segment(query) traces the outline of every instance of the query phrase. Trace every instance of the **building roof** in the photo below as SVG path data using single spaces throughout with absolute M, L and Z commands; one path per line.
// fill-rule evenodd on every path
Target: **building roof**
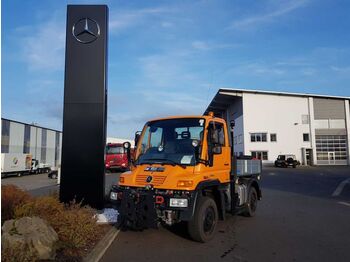
M 62 133 L 62 131 L 54 129 L 41 126 L 38 125 L 34 123 L 31 123 L 31 124 L 15 120 L 13 120 L 5 118 L 2 118 L 0 119 L 8 121 L 21 124 L 26 125 L 32 126 L 35 127 L 49 130 Z
M 224 111 L 228 105 L 232 103 L 232 99 L 235 97 L 237 98 L 242 97 L 242 93 L 263 94 L 269 95 L 284 96 L 308 97 L 324 98 L 333 99 L 350 100 L 350 97 L 342 96 L 321 95 L 317 94 L 300 93 L 280 92 L 275 91 L 253 90 L 245 89 L 225 88 L 220 88 L 212 100 L 209 104 L 204 114 L 206 114 L 210 111 L 218 112 L 219 111 Z

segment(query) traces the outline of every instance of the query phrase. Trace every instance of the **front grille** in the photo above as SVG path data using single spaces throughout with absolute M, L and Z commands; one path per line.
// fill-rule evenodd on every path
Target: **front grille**
M 150 176 L 150 175 L 146 174 L 140 174 L 136 176 L 136 183 L 140 185 L 144 185 L 151 184 L 155 186 L 158 186 L 163 184 L 166 178 L 166 176 L 155 175 L 151 175 L 153 177 L 152 181 L 150 183 L 146 182 L 147 177 Z

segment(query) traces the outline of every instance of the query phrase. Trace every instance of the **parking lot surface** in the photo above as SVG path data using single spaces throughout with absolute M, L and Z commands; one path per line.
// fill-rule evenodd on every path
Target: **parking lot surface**
M 19 177 L 12 177 L 2 178 L 1 181 L 2 185 L 13 184 L 24 190 L 28 191 L 31 195 L 36 196 L 48 195 L 52 193 L 58 192 L 59 186 L 56 179 L 50 179 L 47 174 L 40 174 L 38 175 L 30 175 Z M 111 185 L 117 182 L 119 178 L 120 173 L 106 173 L 105 180 L 105 187 L 106 195 L 108 194 L 110 189 Z M 84 181 L 82 181 L 83 186 Z
M 105 262 L 114 261 L 245 261 L 350 261 L 350 185 L 347 181 L 350 177 L 350 167 L 302 167 L 295 169 L 290 168 L 286 169 L 265 166 L 262 177 L 263 199 L 259 203 L 256 216 L 252 218 L 228 215 L 225 221 L 219 222 L 217 235 L 211 242 L 203 244 L 192 241 L 185 230 L 185 226 L 181 224 L 171 228 L 162 227 L 157 230 L 145 230 L 141 232 L 126 231 L 120 232 L 117 238 L 108 249 L 101 261 Z

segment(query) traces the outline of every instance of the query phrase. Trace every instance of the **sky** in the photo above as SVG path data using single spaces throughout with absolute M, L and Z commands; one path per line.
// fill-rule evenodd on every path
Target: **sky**
M 140 130 L 148 119 L 173 115 L 185 115 L 202 114 L 220 87 L 350 96 L 350 0 L 252 0 L 152 1 L 119 1 L 3 0 L 1 14 L 1 56 L 1 101 L 2 117 L 62 130 L 66 8 L 67 4 L 107 4 L 109 9 L 108 100 L 108 136 L 133 139 L 135 131 Z

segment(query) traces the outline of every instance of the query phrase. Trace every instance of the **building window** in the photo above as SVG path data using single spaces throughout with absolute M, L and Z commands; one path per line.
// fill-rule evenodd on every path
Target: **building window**
M 2 129 L 1 146 L 1 153 L 9 153 L 9 144 L 10 126 L 10 121 L 2 119 Z
M 310 141 L 309 134 L 310 133 L 304 133 L 303 136 L 303 141 L 305 142 L 309 142 Z
M 221 146 L 225 146 L 225 138 L 223 125 L 222 123 L 214 122 L 210 122 L 209 124 L 209 128 L 208 133 L 209 131 L 208 141 L 210 145 L 215 146 L 219 145 Z
M 268 160 L 268 152 L 266 151 L 251 151 L 251 153 L 252 157 L 257 159 L 264 160 Z
M 277 142 L 277 135 L 275 134 L 270 134 L 270 141 L 273 142 Z
M 26 123 L 24 130 L 24 140 L 23 149 L 23 153 L 30 153 L 30 125 L 27 125 Z
M 251 142 L 267 142 L 267 133 L 252 133 L 250 134 L 251 136 Z
M 309 115 L 302 115 L 302 124 L 309 124 Z

